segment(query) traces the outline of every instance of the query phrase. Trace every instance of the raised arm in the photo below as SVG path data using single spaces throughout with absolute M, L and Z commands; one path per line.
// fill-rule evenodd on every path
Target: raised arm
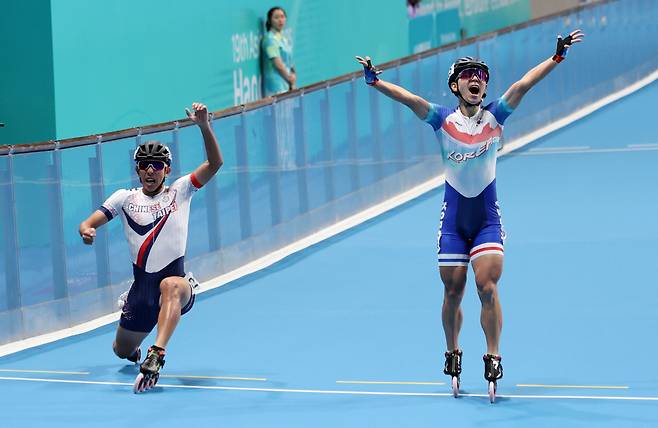
M 217 172 L 223 164 L 223 159 L 219 145 L 210 122 L 207 108 L 204 104 L 198 103 L 192 103 L 192 111 L 186 108 L 185 111 L 189 118 L 199 126 L 203 137 L 207 159 L 194 171 L 194 175 L 197 181 L 202 185 L 206 184 Z
M 566 57 L 569 47 L 574 44 L 581 42 L 584 35 L 580 29 L 572 31 L 565 39 L 558 35 L 556 54 L 552 57 L 547 59 L 536 66 L 529 71 L 518 81 L 511 85 L 503 96 L 508 105 L 513 109 L 517 107 L 526 93 L 536 84 L 548 74 Z
M 389 82 L 383 81 L 377 77 L 381 72 L 372 65 L 370 57 L 366 56 L 365 58 L 356 55 L 357 60 L 364 68 L 366 83 L 388 97 L 405 105 L 411 109 L 420 120 L 425 120 L 431 107 L 429 102 L 417 95 L 412 93 L 404 88 Z

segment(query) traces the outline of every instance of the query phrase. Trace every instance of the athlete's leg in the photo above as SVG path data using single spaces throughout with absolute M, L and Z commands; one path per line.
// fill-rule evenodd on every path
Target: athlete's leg
M 155 345 L 161 348 L 165 349 L 181 317 L 181 308 L 185 307 L 192 297 L 192 291 L 189 283 L 185 278 L 176 276 L 166 278 L 161 281 L 160 286 L 161 297 L 160 298 L 160 308 L 157 326 L 157 333 Z
M 148 334 L 148 332 L 142 332 L 132 331 L 119 326 L 118 325 L 115 339 L 113 343 L 113 351 L 118 357 L 124 359 L 129 357 L 134 354 Z
M 484 331 L 486 337 L 488 354 L 499 355 L 499 343 L 502 326 L 502 312 L 498 294 L 497 285 L 502 273 L 503 265 L 503 256 L 499 254 L 487 254 L 476 258 L 472 262 L 479 297 L 482 305 L 481 314 L 481 325 Z
M 446 339 L 447 349 L 450 351 L 459 349 L 458 340 L 458 336 L 461 328 L 463 317 L 461 306 L 461 302 L 464 295 L 467 271 L 467 266 L 440 266 L 440 273 L 442 281 L 444 285 L 444 296 L 442 308 L 442 321 Z

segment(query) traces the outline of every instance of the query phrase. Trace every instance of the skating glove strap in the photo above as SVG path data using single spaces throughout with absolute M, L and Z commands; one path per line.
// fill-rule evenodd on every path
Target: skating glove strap
M 379 80 L 377 76 L 382 73 L 382 71 L 373 66 L 370 59 L 368 57 L 367 61 L 367 65 L 364 65 L 364 75 L 366 83 L 371 86 L 376 84 Z
M 565 59 L 572 42 L 572 35 L 568 35 L 566 38 L 562 38 L 562 36 L 558 34 L 557 39 L 556 54 L 551 58 L 557 63 L 559 63 Z

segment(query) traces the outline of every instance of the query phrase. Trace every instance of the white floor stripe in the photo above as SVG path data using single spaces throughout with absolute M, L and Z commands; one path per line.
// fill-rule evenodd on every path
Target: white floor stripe
M 442 393 L 432 392 L 401 392 L 334 390 L 297 389 L 275 388 L 259 388 L 216 386 L 184 385 L 158 384 L 155 388 L 166 388 L 212 390 L 245 391 L 262 392 L 295 393 L 333 395 L 357 395 L 380 396 L 438 397 L 453 397 L 451 392 Z M 530 399 L 563 399 L 586 400 L 608 400 L 631 401 L 658 401 L 658 397 L 648 396 L 604 396 L 556 395 L 536 395 L 502 394 L 496 397 L 501 398 Z M 130 391 L 134 383 L 105 381 L 87 381 L 56 379 L 26 378 L 11 377 L 0 377 L 0 380 L 55 383 L 93 385 L 126 386 L 126 392 Z M 465 397 L 475 397 L 488 398 L 488 394 L 478 394 L 467 393 L 459 395 Z
M 446 385 L 446 382 L 432 382 L 410 381 L 371 381 L 349 380 L 339 380 L 335 382 L 338 384 L 356 384 L 379 385 Z
M 639 148 L 658 147 L 658 143 L 644 143 L 642 144 L 628 144 L 627 147 L 632 148 Z
M 92 374 L 89 372 L 82 372 L 66 371 L 44 370 L 37 370 L 15 369 L 0 369 L 0 373 L 28 373 L 49 374 L 53 374 L 76 375 L 87 375 Z
M 265 378 L 253 378 L 243 377 L 221 376 L 213 376 L 191 375 L 178 375 L 174 374 L 172 375 L 160 375 L 160 378 L 186 379 L 200 379 L 223 380 L 248 381 L 254 381 L 265 382 L 269 379 Z
M 200 285 L 200 293 L 222 286 L 231 281 L 255 272 L 271 265 L 296 252 L 300 251 L 326 239 L 358 225 L 416 198 L 442 185 L 445 180 L 444 175 L 440 175 L 388 200 L 316 233 L 293 243 L 283 248 L 233 271 L 207 281 Z M 632 85 L 609 95 L 561 119 L 533 132 L 506 143 L 498 153 L 498 157 L 503 156 L 531 142 L 586 116 L 599 109 L 640 89 L 658 79 L 658 69 Z M 81 334 L 118 320 L 120 312 L 116 312 L 70 328 L 39 336 L 30 338 L 0 346 L 0 357 L 68 337 Z
M 617 386 L 595 385 L 561 385 L 539 384 L 517 384 L 516 387 L 539 388 L 543 388 L 566 389 L 629 389 L 629 386 Z
M 636 146 L 638 147 L 613 148 L 609 148 L 593 149 L 595 148 L 575 150 L 567 148 L 561 151 L 560 150 L 544 151 L 536 150 L 538 151 L 529 151 L 510 154 L 513 156 L 531 156 L 548 155 L 571 154 L 607 153 L 633 152 L 652 151 L 658 151 L 658 146 Z
M 541 148 L 543 147 L 533 148 L 529 149 L 530 152 L 534 152 L 543 151 L 547 152 L 556 151 L 577 150 L 587 150 L 591 148 L 590 146 L 573 146 L 571 147 L 549 147 Z

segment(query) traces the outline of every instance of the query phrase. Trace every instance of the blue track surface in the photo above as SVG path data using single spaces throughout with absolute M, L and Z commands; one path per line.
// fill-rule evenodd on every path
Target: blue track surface
M 200 296 L 194 310 L 184 318 L 169 347 L 162 385 L 143 395 L 133 395 L 130 388 L 137 371 L 114 357 L 110 348 L 115 326 L 0 359 L 0 401 L 4 409 L 1 426 L 111 426 L 152 423 L 162 426 L 297 427 L 422 427 L 458 423 L 462 426 L 584 426 L 607 427 L 658 425 L 658 373 L 655 369 L 658 291 L 654 273 L 658 252 L 657 194 L 658 135 L 649 123 L 637 124 L 638 117 L 658 96 L 658 85 L 653 85 L 499 161 L 498 191 L 507 233 L 505 270 L 500 288 L 504 314 L 502 350 L 506 375 L 499 385 L 500 398 L 494 406 L 488 403 L 481 358 L 486 346 L 479 324 L 479 304 L 471 277 L 465 299 L 461 345 L 464 350 L 463 391 L 475 395 L 452 399 L 448 385 L 336 383 L 340 381 L 447 382 L 442 372 L 444 342 L 440 318 L 442 289 L 436 268 L 435 241 L 442 191 L 435 191 L 392 212 L 221 289 Z M 88 373 L 66 374 L 10 371 L 6 370 L 46 370 Z M 252 380 L 198 378 L 193 376 L 240 377 Z M 71 383 L 20 380 L 16 378 L 72 381 Z M 558 387 L 527 387 L 519 384 L 553 385 Z M 373 392 L 401 393 L 378 396 Z

